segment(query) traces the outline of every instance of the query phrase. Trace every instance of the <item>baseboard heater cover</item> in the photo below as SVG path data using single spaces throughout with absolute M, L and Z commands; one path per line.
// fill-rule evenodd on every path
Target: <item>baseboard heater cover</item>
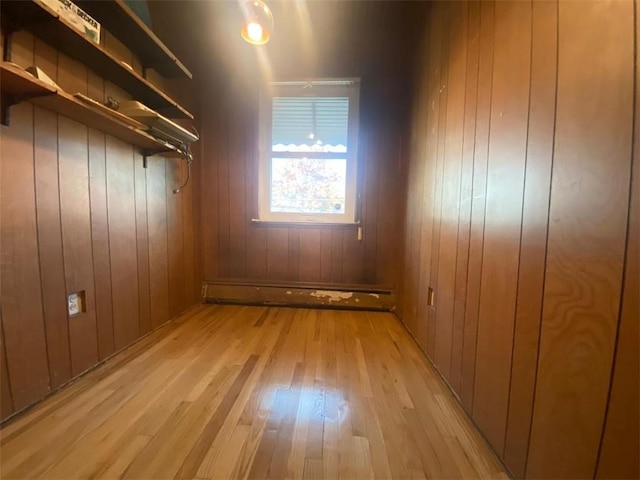
M 356 290 L 342 289 L 331 287 L 310 287 L 278 285 L 243 284 L 221 283 L 204 283 L 203 288 L 204 301 L 208 303 L 258 305 L 288 306 L 388 311 L 395 311 L 396 304 L 393 290 L 375 289 L 368 290 L 359 288 Z

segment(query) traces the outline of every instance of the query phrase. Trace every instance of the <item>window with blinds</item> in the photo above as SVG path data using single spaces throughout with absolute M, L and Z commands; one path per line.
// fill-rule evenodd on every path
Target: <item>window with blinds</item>
M 270 92 L 263 94 L 261 100 L 260 128 L 259 219 L 265 221 L 289 222 L 354 223 L 356 219 L 356 182 L 359 84 L 358 80 L 323 80 L 325 81 L 272 83 Z

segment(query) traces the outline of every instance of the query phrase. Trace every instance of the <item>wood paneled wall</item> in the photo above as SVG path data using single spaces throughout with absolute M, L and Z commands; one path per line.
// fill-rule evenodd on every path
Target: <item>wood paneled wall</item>
M 395 118 L 385 117 L 384 105 L 373 106 L 376 96 L 381 92 L 364 84 L 361 91 L 362 99 L 361 127 L 359 151 L 360 215 L 364 233 L 363 241 L 358 241 L 356 226 L 334 227 L 308 226 L 298 227 L 251 223 L 257 216 L 257 121 L 258 89 L 248 90 L 230 85 L 204 103 L 213 107 L 203 109 L 203 184 L 202 211 L 204 280 L 227 279 L 261 281 L 377 285 L 394 286 L 401 259 L 395 249 L 401 241 L 401 217 L 397 215 L 401 205 L 401 158 L 403 137 Z
M 170 191 L 181 183 L 187 171 L 182 160 L 150 157 L 148 169 L 143 168 L 142 157 L 132 145 L 46 110 L 23 103 L 11 108 L 11 126 L 2 126 L 1 137 L 1 321 L 0 355 L 2 419 L 30 404 L 199 301 L 201 279 L 198 216 L 199 203 L 197 161 L 190 185 L 178 196 Z M 12 61 L 24 67 L 37 65 L 69 93 L 81 92 L 99 100 L 111 95 L 123 99 L 127 94 L 29 34 L 19 33 L 13 37 Z M 86 311 L 73 317 L 67 316 L 67 293 L 85 291 Z M 139 69 L 128 49 L 107 34 L 107 46 Z
M 401 317 L 496 451 L 516 477 L 543 478 L 638 477 L 638 339 L 637 204 L 630 210 L 634 113 L 634 39 L 636 32 L 633 1 L 558 2 L 554 1 L 486 2 L 434 2 L 426 19 L 424 46 L 420 49 L 410 141 Z M 427 306 L 427 288 L 435 289 L 435 305 Z M 637 157 L 632 194 L 638 202 Z
M 237 31 L 236 4 L 223 2 L 201 3 L 202 15 L 214 19 L 215 32 L 205 39 L 216 63 L 210 66 L 202 103 L 203 192 L 202 203 L 204 280 L 226 279 L 284 283 L 376 285 L 390 287 L 397 286 L 401 262 L 403 193 L 404 187 L 403 160 L 406 156 L 406 126 L 408 117 L 413 45 L 426 4 L 422 2 L 276 2 L 270 3 L 278 22 L 273 37 L 264 48 L 255 48 L 243 42 Z M 361 77 L 361 84 L 358 180 L 360 218 L 364 238 L 359 242 L 355 226 L 338 227 L 269 225 L 251 223 L 257 215 L 258 96 L 260 83 L 273 79 L 277 80 L 332 77 Z

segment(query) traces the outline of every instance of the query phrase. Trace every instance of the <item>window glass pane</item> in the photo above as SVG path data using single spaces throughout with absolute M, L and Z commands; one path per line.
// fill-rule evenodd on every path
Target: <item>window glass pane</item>
M 332 152 L 347 153 L 347 146 L 349 101 L 349 97 L 274 97 L 272 105 L 272 152 Z
M 270 212 L 334 214 L 345 214 L 346 186 L 346 175 L 347 159 L 276 158 L 271 158 L 271 185 Z

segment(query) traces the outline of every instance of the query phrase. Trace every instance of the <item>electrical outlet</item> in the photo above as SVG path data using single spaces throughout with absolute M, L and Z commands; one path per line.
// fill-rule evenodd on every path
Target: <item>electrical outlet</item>
M 86 311 L 85 306 L 85 294 L 84 290 L 79 292 L 75 292 L 68 295 L 68 303 L 67 301 L 68 309 L 68 316 L 74 316 Z

